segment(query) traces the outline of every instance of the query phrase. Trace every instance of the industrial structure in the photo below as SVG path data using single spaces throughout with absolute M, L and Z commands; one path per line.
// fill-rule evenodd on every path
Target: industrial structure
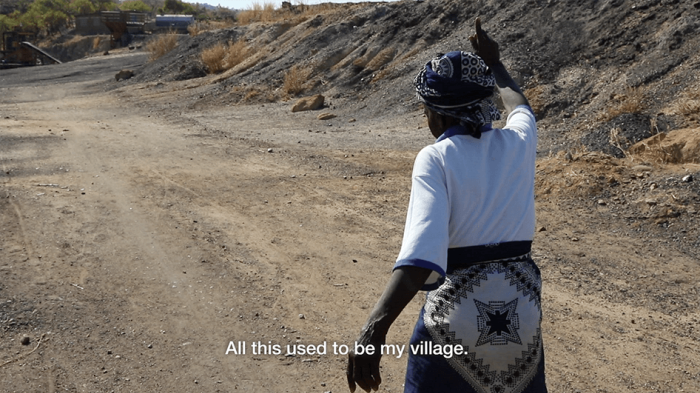
M 114 48 L 129 45 L 134 35 L 169 32 L 186 33 L 189 26 L 195 22 L 194 15 L 158 15 L 152 20 L 149 13 L 131 11 L 104 11 L 94 14 L 75 16 L 75 33 L 83 35 L 94 35 L 109 34 L 111 38 L 110 46 Z M 15 31 L 7 31 L 2 34 L 2 42 L 0 42 L 0 69 L 49 64 L 60 64 L 60 61 L 45 51 L 32 44 L 36 37 L 34 33 Z
M 34 33 L 9 31 L 2 34 L 2 40 L 0 48 L 0 69 L 49 64 L 60 64 L 60 61 L 46 52 L 31 43 L 35 38 Z
M 101 20 L 111 33 L 111 37 L 112 47 L 125 46 L 131 42 L 131 37 L 135 34 L 145 34 L 144 27 L 146 20 L 148 14 L 140 12 L 128 11 L 101 11 Z
M 103 11 L 96 14 L 76 16 L 75 30 L 77 34 L 87 35 L 110 34 L 113 48 L 119 46 L 124 46 L 129 44 L 133 35 L 168 32 L 187 33 L 188 26 L 195 22 L 194 15 L 156 15 L 153 20 L 148 13 L 132 11 Z

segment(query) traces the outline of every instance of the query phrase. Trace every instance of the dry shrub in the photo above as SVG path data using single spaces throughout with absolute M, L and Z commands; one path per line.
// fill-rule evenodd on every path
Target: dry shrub
M 97 36 L 99 37 L 94 37 L 93 40 L 92 44 L 93 50 L 97 50 L 98 49 L 101 42 L 101 37 Z
M 196 36 L 203 32 L 203 25 L 199 23 L 192 23 L 194 24 L 190 24 L 187 28 L 188 33 L 192 36 Z
M 246 25 L 258 21 L 258 16 L 259 10 L 254 9 L 256 6 L 259 7 L 259 3 L 254 3 L 252 9 L 248 9 L 240 11 L 236 14 L 236 20 L 239 25 Z
M 225 70 L 225 61 L 227 50 L 227 46 L 221 43 L 219 43 L 211 47 L 203 50 L 201 54 L 201 58 L 209 73 L 218 73 Z
M 613 128 L 610 132 L 609 143 L 619 149 L 625 157 L 629 156 L 627 152 L 622 146 L 630 143 L 621 133 L 621 130 L 618 128 Z
M 239 25 L 244 25 L 256 22 L 273 22 L 277 20 L 277 14 L 274 3 L 268 2 L 261 4 L 257 2 L 253 2 L 250 8 L 239 12 L 236 16 L 237 21 Z
M 250 8 L 240 11 L 236 16 L 238 25 L 245 25 L 257 22 L 269 23 L 292 19 L 291 24 L 295 26 L 309 19 L 309 17 L 328 12 L 335 9 L 336 5 L 332 3 L 327 3 L 312 5 L 307 5 L 301 1 L 289 8 L 283 8 L 275 9 L 275 3 L 271 2 L 266 2 L 262 4 L 258 2 L 253 2 Z
M 202 61 L 207 67 L 209 73 L 217 73 L 231 69 L 245 60 L 257 51 L 247 45 L 245 39 L 242 38 L 235 42 L 230 42 L 226 45 L 219 43 L 210 48 L 203 50 L 201 54 Z
M 275 10 L 274 3 L 270 3 L 266 2 L 263 5 L 260 18 L 262 22 L 271 22 L 275 21 Z
M 229 44 L 227 51 L 226 57 L 226 61 L 227 69 L 235 66 L 243 62 L 248 57 L 256 52 L 256 50 L 248 46 L 244 38 L 242 38 L 237 41 Z
M 324 3 L 311 5 L 307 5 L 300 1 L 298 6 L 301 10 L 302 15 L 307 17 L 314 16 L 320 14 L 329 12 L 335 9 L 336 5 L 333 3 L 328 2 Z
M 625 93 L 620 95 L 615 95 L 611 97 L 614 103 L 608 107 L 607 111 L 599 115 L 599 119 L 603 121 L 609 121 L 623 114 L 641 113 L 646 107 L 646 98 L 644 93 L 641 89 L 637 88 L 628 87 Z
M 304 89 L 303 85 L 305 84 L 310 74 L 310 71 L 299 66 L 295 65 L 286 72 L 284 76 L 283 91 L 289 96 L 293 96 L 301 93 Z
M 156 60 L 164 55 L 174 49 L 177 44 L 177 40 L 178 38 L 175 32 L 171 31 L 165 34 L 160 34 L 155 38 L 150 41 L 146 46 L 147 51 L 150 52 L 149 60 L 152 61 Z

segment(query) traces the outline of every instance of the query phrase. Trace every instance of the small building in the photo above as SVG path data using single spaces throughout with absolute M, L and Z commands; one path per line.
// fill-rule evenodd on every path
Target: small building
M 147 14 L 133 11 L 103 11 L 100 13 L 102 21 L 111 32 L 111 44 L 113 48 L 119 45 L 124 46 L 128 45 L 131 41 L 133 34 L 144 34 L 144 28 Z
M 187 32 L 189 25 L 194 23 L 195 19 L 193 15 L 157 15 L 155 22 L 155 30 L 162 31 L 172 30 L 179 32 Z
M 80 15 L 75 17 L 75 33 L 83 35 L 109 35 L 111 32 L 107 26 L 103 22 L 100 14 L 92 14 L 88 15 Z

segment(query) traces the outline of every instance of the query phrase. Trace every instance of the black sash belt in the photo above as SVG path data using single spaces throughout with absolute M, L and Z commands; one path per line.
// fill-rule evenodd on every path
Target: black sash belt
M 531 241 L 514 241 L 494 244 L 455 248 L 448 249 L 447 274 L 451 273 L 455 270 L 462 269 L 481 263 L 490 261 L 514 258 L 527 254 L 531 252 Z

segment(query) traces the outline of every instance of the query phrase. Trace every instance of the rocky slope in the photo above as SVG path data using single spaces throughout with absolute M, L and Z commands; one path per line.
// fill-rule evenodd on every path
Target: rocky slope
M 700 62 L 696 49 L 700 44 L 697 32 L 700 27 L 700 3 L 671 0 L 626 1 L 622 0 L 588 2 L 531 0 L 526 2 L 484 1 L 438 1 L 351 4 L 341 5 L 314 17 L 289 17 L 277 23 L 259 24 L 206 32 L 194 37 L 182 36 L 176 50 L 142 68 L 133 82 L 181 80 L 204 77 L 207 68 L 201 61 L 201 50 L 243 38 L 256 51 L 248 60 L 219 76 L 201 80 L 210 85 L 210 93 L 200 105 L 227 105 L 232 103 L 279 100 L 285 96 L 282 91 L 284 76 L 294 66 L 303 71 L 307 81 L 302 95 L 322 93 L 340 110 L 364 117 L 400 116 L 417 108 L 410 81 L 418 68 L 434 54 L 457 49 L 470 50 L 467 38 L 472 32 L 475 17 L 480 16 L 493 37 L 501 43 L 503 60 L 524 88 L 540 120 L 541 154 L 582 147 L 622 157 L 621 149 L 650 135 L 683 127 L 696 127 L 700 83 L 696 77 Z M 609 143 L 611 129 L 616 129 L 617 143 Z M 691 108 L 680 105 L 691 101 Z

